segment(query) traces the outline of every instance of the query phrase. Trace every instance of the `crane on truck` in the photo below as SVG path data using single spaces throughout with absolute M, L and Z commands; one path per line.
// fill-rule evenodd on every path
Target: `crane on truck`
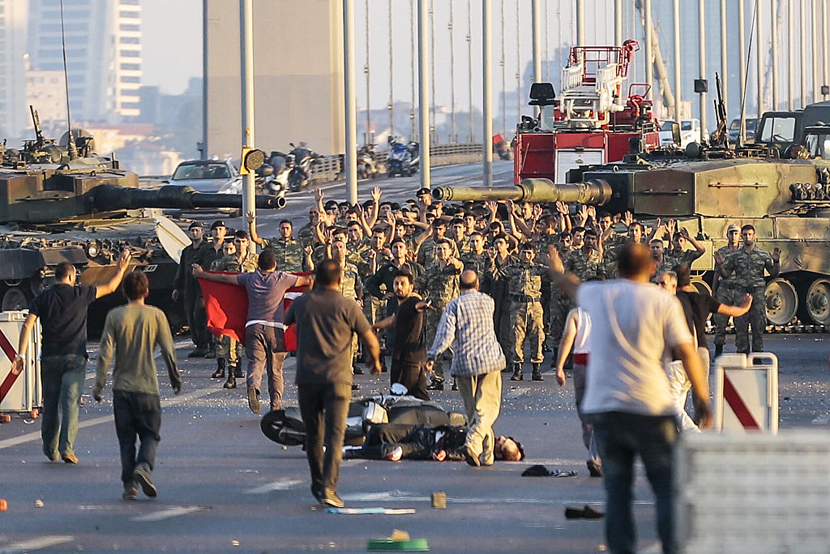
M 621 46 L 575 46 L 571 48 L 566 66 L 562 69 L 560 94 L 558 99 L 551 83 L 534 83 L 531 88 L 529 105 L 540 107 L 538 118 L 522 115 L 514 142 L 514 184 L 528 178 L 544 178 L 563 184 L 567 172 L 581 165 L 601 164 L 622 160 L 625 155 L 653 150 L 659 146 L 659 132 L 652 110 L 652 102 L 646 98 L 651 86 L 635 82 L 624 90 L 633 56 L 640 48 L 636 41 L 628 40 Z M 553 114 L 546 117 L 546 107 L 552 107 Z

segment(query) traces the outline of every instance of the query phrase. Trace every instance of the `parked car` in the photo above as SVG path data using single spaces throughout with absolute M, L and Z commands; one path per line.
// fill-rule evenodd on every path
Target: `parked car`
M 758 118 L 746 118 L 746 129 L 745 138 L 747 143 L 755 141 Z M 736 143 L 740 130 L 740 118 L 732 120 L 728 129 L 729 135 L 729 141 L 734 144 Z
M 229 159 L 227 160 L 193 160 L 181 162 L 175 170 L 169 181 L 170 185 L 188 186 L 201 193 L 241 194 L 243 189 L 243 177 Z M 233 215 L 238 214 L 239 210 L 235 208 L 222 208 L 217 211 Z M 211 211 L 200 209 L 196 211 Z
M 701 137 L 701 127 L 699 119 L 683 119 L 680 123 L 680 144 L 676 146 L 683 150 L 689 143 L 696 142 L 708 142 L 709 138 L 708 132 L 704 131 Z M 676 145 L 675 139 L 673 131 L 674 120 L 667 120 L 661 125 L 659 133 L 661 146 L 667 146 Z

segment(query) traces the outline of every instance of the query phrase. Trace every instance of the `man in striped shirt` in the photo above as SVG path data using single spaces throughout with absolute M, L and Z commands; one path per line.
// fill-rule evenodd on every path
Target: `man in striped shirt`
M 465 457 L 468 464 L 475 467 L 493 464 L 495 439 L 492 427 L 500 412 L 502 384 L 501 371 L 505 366 L 505 357 L 495 335 L 493 319 L 494 302 L 491 297 L 478 291 L 479 285 L 477 274 L 471 270 L 464 270 L 459 279 L 460 296 L 450 302 L 446 307 L 439 323 L 435 338 L 427 357 L 427 371 L 431 370 L 434 361 L 444 351 L 452 345 L 454 353 L 450 374 L 455 378 L 464 403 L 468 426 Z

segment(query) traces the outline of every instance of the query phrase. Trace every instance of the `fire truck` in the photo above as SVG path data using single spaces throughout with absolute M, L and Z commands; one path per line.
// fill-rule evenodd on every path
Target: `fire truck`
M 631 66 L 633 54 L 639 50 L 638 42 L 629 39 L 621 46 L 575 46 L 571 48 L 566 66 L 562 70 L 560 96 L 556 97 L 553 87 L 550 83 L 534 83 L 531 88 L 529 105 L 540 107 L 539 117 L 522 116 L 514 142 L 514 184 L 526 178 L 545 178 L 557 183 L 566 183 L 566 172 L 581 165 L 601 164 L 621 160 L 626 154 L 651 150 L 659 147 L 659 134 L 656 121 L 652 111 L 652 102 L 646 98 L 651 86 L 640 83 L 631 84 L 624 96 L 623 90 Z

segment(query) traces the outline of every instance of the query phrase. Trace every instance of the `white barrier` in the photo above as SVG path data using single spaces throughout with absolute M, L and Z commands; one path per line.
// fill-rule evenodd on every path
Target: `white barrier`
M 34 327 L 30 336 L 27 355 L 23 371 L 19 374 L 14 374 L 11 370 L 13 361 L 16 355 L 23 323 L 28 313 L 23 311 L 0 312 L 0 413 L 12 412 L 14 413 L 29 412 L 42 407 L 42 391 L 40 369 L 40 345 L 41 333 L 39 321 Z
M 774 434 L 778 432 L 778 360 L 775 354 L 761 352 L 748 355 L 740 354 L 728 354 L 718 357 L 715 361 L 716 372 L 715 407 L 714 429 L 721 432 L 736 432 L 759 431 Z

